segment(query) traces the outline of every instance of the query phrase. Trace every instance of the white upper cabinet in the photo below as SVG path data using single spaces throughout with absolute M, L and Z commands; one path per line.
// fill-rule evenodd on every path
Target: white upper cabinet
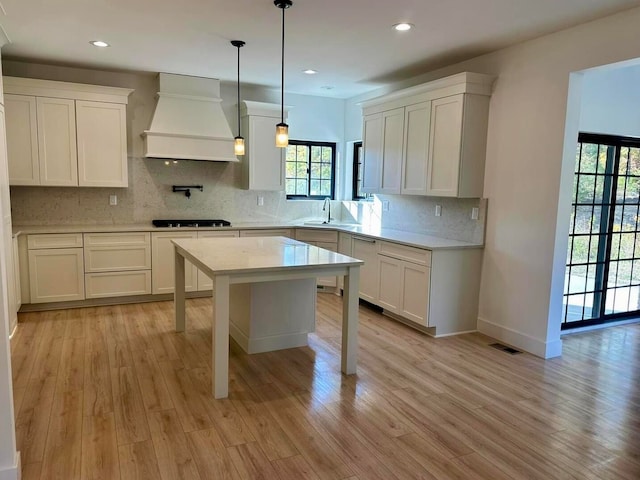
M 363 145 L 367 146 L 363 150 L 362 191 L 366 193 L 375 193 L 379 192 L 381 183 L 381 169 L 383 136 L 383 130 L 382 113 L 365 115 L 363 119 Z
M 493 77 L 472 73 L 462 73 L 432 82 L 392 93 L 363 103 L 364 191 L 371 193 L 464 197 L 481 197 L 483 190 L 489 101 Z
M 126 105 L 131 90 L 127 89 L 12 77 L 4 77 L 5 90 L 7 99 L 7 134 L 10 185 L 124 187 L 128 186 L 127 171 Z
M 40 162 L 40 185 L 59 186 L 78 186 L 77 167 L 77 160 L 75 108 L 74 100 L 36 97 L 37 113 L 38 147 Z
M 31 96 L 5 94 L 5 107 L 6 117 L 10 119 L 6 126 L 7 143 L 9 163 L 9 176 L 11 185 L 38 185 L 40 181 L 36 108 L 36 98 Z
M 399 194 L 401 183 L 401 173 L 403 154 L 404 132 L 404 108 L 400 108 L 384 112 L 382 116 L 383 124 L 383 141 L 382 152 L 380 193 L 389 194 Z
M 97 186 L 128 187 L 126 123 L 126 105 L 101 102 L 81 101 L 76 102 L 79 186 Z
M 281 109 L 279 105 L 248 101 L 244 101 L 242 105 L 241 123 L 243 136 L 245 136 L 245 154 L 242 160 L 243 167 L 244 189 L 259 190 L 284 191 L 285 187 L 285 165 L 284 156 L 287 149 L 275 147 L 275 125 L 280 123 Z
M 430 124 L 431 114 L 431 102 L 422 102 L 405 108 L 404 149 L 404 161 L 402 171 L 402 184 L 400 193 L 404 194 L 423 195 L 427 195 L 427 162 L 424 160 L 428 158 Z

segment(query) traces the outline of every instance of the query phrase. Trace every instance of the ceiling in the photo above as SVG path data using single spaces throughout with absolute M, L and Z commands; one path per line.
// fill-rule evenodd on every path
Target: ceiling
M 452 63 L 625 9 L 640 5 L 640 0 L 293 0 L 293 6 L 286 11 L 286 92 L 346 98 Z M 12 43 L 3 47 L 3 57 L 75 66 L 175 73 L 218 78 L 226 82 L 236 79 L 236 49 L 228 42 L 233 39 L 243 40 L 248 44 L 241 50 L 242 82 L 269 87 L 280 87 L 280 45 L 281 11 L 269 0 L 56 0 L 1 0 L 6 14 L 0 17 L 0 23 Z M 416 25 L 411 31 L 400 33 L 391 28 L 402 20 Z M 111 47 L 100 49 L 87 43 L 97 39 L 110 43 Z M 312 76 L 301 73 L 308 67 L 320 72 Z

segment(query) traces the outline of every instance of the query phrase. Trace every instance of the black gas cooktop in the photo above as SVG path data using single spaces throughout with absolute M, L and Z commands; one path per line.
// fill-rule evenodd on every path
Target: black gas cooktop
M 227 227 L 232 225 L 229 221 L 218 219 L 213 220 L 209 219 L 192 220 L 186 219 L 159 219 L 152 221 L 153 225 L 160 228 L 174 228 L 185 227 L 189 228 L 198 227 Z

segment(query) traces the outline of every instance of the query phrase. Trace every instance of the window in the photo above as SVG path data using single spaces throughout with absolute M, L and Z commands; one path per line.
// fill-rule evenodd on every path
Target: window
M 355 142 L 353 152 L 353 172 L 352 195 L 352 200 L 360 200 L 368 198 L 368 194 L 362 192 L 362 167 L 363 169 L 362 160 L 363 146 L 362 142 Z
M 563 329 L 600 323 L 630 316 L 636 317 L 640 310 L 640 139 L 581 133 L 579 137 L 576 162 L 568 251 L 568 259 L 565 276 Z
M 286 194 L 289 199 L 323 199 L 327 197 L 333 199 L 335 191 L 335 167 L 336 143 L 307 141 L 290 140 L 286 152 Z

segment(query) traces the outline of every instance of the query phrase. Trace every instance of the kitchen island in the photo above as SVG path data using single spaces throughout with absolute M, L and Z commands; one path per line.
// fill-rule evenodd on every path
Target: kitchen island
M 261 328 L 261 335 L 266 339 L 275 336 L 293 341 L 290 345 L 279 343 L 273 349 L 298 346 L 301 330 L 315 319 L 315 287 L 315 278 L 328 275 L 344 276 L 344 289 L 341 364 L 342 373 L 350 374 L 356 373 L 358 312 L 359 272 L 362 261 L 285 237 L 250 237 L 246 238 L 213 238 L 172 240 L 175 247 L 175 310 L 176 332 L 185 331 L 185 259 L 189 260 L 213 281 L 212 364 L 213 381 L 212 385 L 214 398 L 226 398 L 228 394 L 229 337 L 231 325 L 236 326 L 230 332 L 250 354 L 254 331 Z M 290 331 L 281 331 L 288 326 Z

